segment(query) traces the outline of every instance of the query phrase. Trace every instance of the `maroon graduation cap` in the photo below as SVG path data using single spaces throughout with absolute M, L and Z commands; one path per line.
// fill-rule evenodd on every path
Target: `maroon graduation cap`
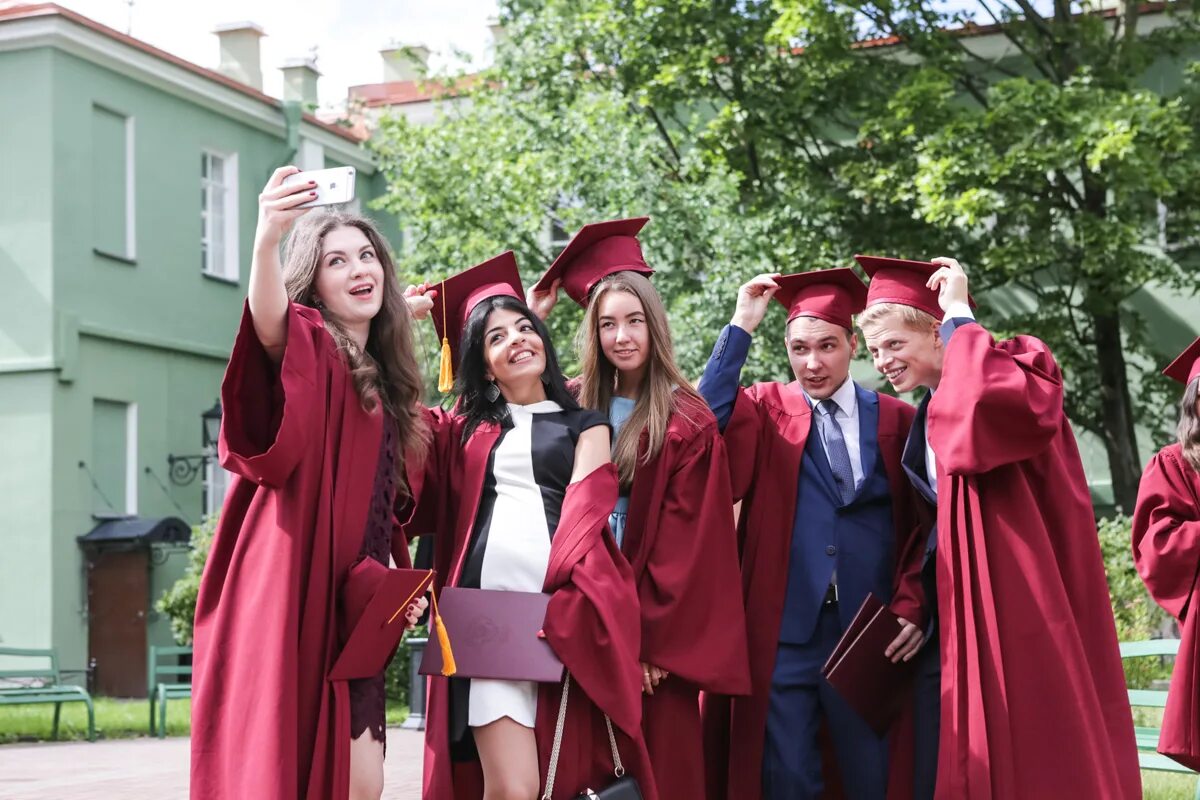
M 637 235 L 649 220 L 649 216 L 587 224 L 583 226 L 532 288 L 539 292 L 548 290 L 555 280 L 562 278 L 562 287 L 572 300 L 583 307 L 587 306 L 591 290 L 604 277 L 619 271 L 633 271 L 648 276 L 654 272 L 645 262 Z
M 926 284 L 930 276 L 942 266 L 931 262 L 855 254 L 855 258 L 870 278 L 867 294 L 866 307 L 882 303 L 896 303 L 913 307 L 926 312 L 940 320 L 944 314 L 938 302 L 938 292 L 928 289 Z M 968 302 L 973 309 L 976 305 L 974 299 L 969 297 Z
M 439 376 L 438 391 L 447 392 L 453 388 L 453 365 L 458 361 L 460 341 L 466 321 L 473 309 L 481 302 L 495 296 L 510 295 L 524 302 L 520 277 L 513 251 L 507 251 L 482 263 L 447 278 L 437 285 L 432 314 L 435 328 L 442 341 L 441 366 Z
M 773 297 L 788 310 L 788 323 L 800 316 L 815 317 L 848 329 L 852 329 L 852 316 L 862 311 L 865 306 L 867 297 L 867 287 L 850 268 L 834 268 L 781 276 L 774 279 L 779 288 Z
M 1200 338 L 1198 338 L 1161 372 L 1163 374 L 1177 381 L 1186 385 L 1200 377 Z
M 329 674 L 329 680 L 346 680 L 371 677 L 380 673 L 391 660 L 407 627 L 406 611 L 428 588 L 434 577 L 433 570 L 390 569 L 372 558 L 364 558 L 351 570 L 340 593 L 338 623 L 344 644 Z

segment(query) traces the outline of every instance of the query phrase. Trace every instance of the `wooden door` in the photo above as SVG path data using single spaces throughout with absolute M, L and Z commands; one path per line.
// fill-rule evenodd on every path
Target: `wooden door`
M 149 597 L 149 551 L 142 549 L 131 551 L 103 551 L 87 553 L 89 625 L 88 629 L 89 657 L 95 668 L 94 687 L 97 694 L 118 697 L 143 698 L 147 696 L 147 621 Z

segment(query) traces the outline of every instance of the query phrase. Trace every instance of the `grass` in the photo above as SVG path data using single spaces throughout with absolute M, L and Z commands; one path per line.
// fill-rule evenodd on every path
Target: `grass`
M 149 701 L 94 697 L 97 739 L 129 738 L 149 735 Z M 47 741 L 51 739 L 54 709 L 53 704 L 0 706 L 0 744 L 19 742 Z M 84 703 L 63 704 L 60 721 L 59 741 L 87 740 L 87 715 Z M 180 699 L 167 702 L 167 736 L 187 736 L 190 731 L 190 700 Z M 387 725 L 398 725 L 408 717 L 408 705 L 389 700 L 387 711 Z
M 149 735 L 149 701 L 98 697 L 94 699 L 97 739 L 129 738 Z M 0 706 L 0 744 L 6 743 L 50 740 L 53 726 L 54 704 L 49 704 Z M 63 703 L 60 720 L 59 740 L 85 740 L 87 736 L 87 714 L 85 704 L 79 702 Z M 167 734 L 173 736 L 188 735 L 190 728 L 190 699 L 178 699 L 167 702 Z
M 1143 785 L 1143 800 L 1193 800 L 1198 776 L 1174 773 L 1142 771 Z

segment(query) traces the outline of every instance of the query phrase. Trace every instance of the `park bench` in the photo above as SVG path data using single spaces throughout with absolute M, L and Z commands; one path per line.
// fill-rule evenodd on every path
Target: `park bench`
M 1157 752 L 1160 728 L 1156 727 L 1134 726 L 1140 767 L 1144 770 L 1194 774 L 1194 771 Z M 1119 643 L 1122 659 L 1149 657 L 1173 657 L 1178 653 L 1179 639 L 1158 639 L 1154 640 Z M 1168 692 L 1164 690 L 1138 689 L 1128 689 L 1131 708 L 1165 708 Z M 1200 781 L 1194 794 L 1195 800 L 1200 800 Z
M 7 662 L 12 659 L 20 658 L 37 659 L 49 666 L 41 668 L 0 668 L 0 705 L 55 703 L 52 738 L 57 739 L 59 727 L 61 707 L 64 702 L 82 702 L 86 704 L 88 716 L 88 741 L 95 741 L 95 718 L 92 698 L 84 688 L 62 683 L 56 652 L 52 649 L 41 649 L 0 647 L 0 661 Z
M 170 646 L 166 647 L 150 646 L 148 657 L 148 695 L 150 703 L 150 734 L 164 739 L 166 732 L 166 715 L 168 698 L 190 698 L 192 689 L 190 680 L 192 673 L 192 666 L 179 664 L 181 656 L 192 656 L 192 647 Z M 161 677 L 172 677 L 187 676 L 187 682 L 163 681 Z M 156 722 L 156 709 L 159 717 Z

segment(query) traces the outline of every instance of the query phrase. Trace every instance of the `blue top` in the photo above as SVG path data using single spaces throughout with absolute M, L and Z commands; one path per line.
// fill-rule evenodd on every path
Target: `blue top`
M 628 398 L 614 396 L 611 400 L 609 410 L 609 419 L 612 429 L 612 439 L 614 448 L 617 439 L 624 424 L 632 413 L 635 406 L 635 400 Z M 627 519 L 629 500 L 628 494 L 622 494 L 618 499 L 613 511 L 610 515 L 610 527 L 618 547 L 622 545 Z

